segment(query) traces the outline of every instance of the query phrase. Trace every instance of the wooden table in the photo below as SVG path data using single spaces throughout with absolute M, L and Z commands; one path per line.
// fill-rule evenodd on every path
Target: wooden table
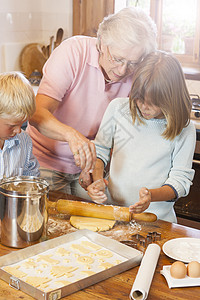
M 138 270 L 139 266 L 103 281 L 61 299 L 76 300 L 121 300 L 129 299 L 129 294 Z M 160 271 L 164 265 L 172 264 L 174 260 L 168 257 L 161 251 L 159 259 L 149 292 L 148 300 L 163 300 L 167 299 L 178 300 L 189 299 L 196 300 L 200 300 L 200 287 L 174 288 L 169 290 L 166 280 L 160 273 Z M 175 238 L 187 237 L 200 238 L 200 232 L 199 230 L 159 220 L 153 223 L 140 222 L 141 230 L 133 229 L 126 224 L 120 224 L 120 230 L 125 233 L 120 236 L 115 235 L 114 238 L 121 240 L 127 239 L 127 234 L 138 233 L 146 237 L 148 232 L 156 231 L 161 233 L 161 240 L 156 242 L 158 244 L 162 247 L 162 246 L 167 240 Z M 16 290 L 11 287 L 4 281 L 0 280 L 0 299 L 11 300 L 23 299 L 29 300 L 34 299 L 19 290 Z M 50 218 L 50 226 L 51 228 L 50 233 L 51 238 L 76 230 L 72 228 L 69 230 L 69 224 L 68 220 L 62 219 Z M 12 251 L 18 250 L 16 249 L 6 247 L 0 244 L 0 256 L 4 255 Z M 110 233 L 113 239 L 113 235 L 112 231 L 103 234 L 109 236 Z M 117 225 L 114 230 L 117 231 Z

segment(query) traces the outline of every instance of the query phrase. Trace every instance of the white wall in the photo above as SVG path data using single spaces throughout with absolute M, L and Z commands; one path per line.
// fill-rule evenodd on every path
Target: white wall
M 59 27 L 64 28 L 64 39 L 72 35 L 72 5 L 73 0 L 0 0 L 0 72 L 16 70 L 20 70 L 18 61 L 20 53 L 24 46 L 30 43 L 36 42 L 48 45 L 50 36 L 56 36 L 56 32 Z M 187 80 L 187 85 L 190 93 L 196 94 L 200 95 L 200 81 L 195 81 Z
M 49 39 L 52 35 L 56 36 L 56 31 L 60 26 L 64 29 L 64 39 L 72 35 L 72 0 L 0 0 L 0 72 L 16 70 L 20 70 L 18 62 L 20 53 L 24 46 L 30 43 L 41 43 L 47 45 L 49 44 Z

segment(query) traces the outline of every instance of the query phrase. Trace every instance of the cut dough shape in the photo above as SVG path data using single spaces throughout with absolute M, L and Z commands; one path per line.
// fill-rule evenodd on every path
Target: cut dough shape
M 22 271 L 18 270 L 19 266 L 12 267 L 10 266 L 6 266 L 4 269 L 5 271 L 9 273 L 18 278 L 22 278 L 26 276 L 27 274 Z
M 79 216 L 71 216 L 70 219 L 70 224 L 76 228 L 79 229 L 88 229 L 92 231 L 105 231 L 110 230 L 114 226 L 116 221 L 115 220 L 111 220 L 96 218 L 87 217 Z
M 92 251 L 88 249 L 83 247 L 84 246 L 82 246 L 78 244 L 73 244 L 70 246 L 74 249 L 79 251 L 84 254 L 88 254 Z M 77 254 L 76 256 L 78 257 Z
M 26 278 L 25 281 L 27 283 L 35 287 L 40 287 L 38 286 L 43 285 L 50 281 L 51 281 L 51 279 L 47 277 L 40 277 L 34 276 L 36 277 L 32 276 L 30 276 Z
M 104 268 L 105 270 L 110 268 L 114 266 L 114 265 L 108 262 L 104 262 L 106 263 L 103 263 L 100 265 L 99 266 Z
M 91 264 L 95 261 L 94 260 L 92 257 L 88 256 L 79 256 L 77 260 L 77 262 L 87 264 Z
M 56 255 L 57 254 L 60 256 L 66 256 L 70 254 L 70 251 L 65 250 L 67 249 L 62 248 L 58 248 L 56 251 Z
M 46 290 L 44 289 L 49 288 L 49 284 L 45 284 L 47 283 L 40 285 L 40 289 L 42 290 Z
M 91 271 L 81 271 L 81 274 L 89 276 L 96 274 L 95 272 Z
M 56 277 L 60 277 L 67 274 L 68 273 L 70 273 L 76 270 L 77 268 L 78 270 L 78 267 L 66 266 L 67 267 L 63 266 L 53 266 L 51 269 L 50 273 L 55 277 L 58 278 Z
M 59 262 L 59 260 L 53 259 L 50 257 L 53 255 L 39 255 L 39 256 L 37 260 L 39 262 L 42 260 L 48 263 L 53 264 L 58 264 Z
M 113 253 L 111 251 L 102 249 L 103 250 L 101 250 L 97 252 L 96 251 L 96 255 L 101 256 L 99 257 L 109 258 L 113 256 Z
M 116 260 L 115 263 L 115 265 L 117 265 L 123 262 L 120 260 Z
M 82 245 L 89 248 L 93 250 L 100 250 L 102 247 L 89 241 L 82 241 L 81 244 Z
M 37 263 L 33 261 L 26 261 L 21 265 L 28 269 L 31 268 L 36 268 L 37 267 Z

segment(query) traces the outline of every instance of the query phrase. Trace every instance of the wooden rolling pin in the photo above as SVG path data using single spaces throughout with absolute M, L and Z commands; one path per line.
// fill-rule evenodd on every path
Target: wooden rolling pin
M 63 199 L 60 199 L 56 202 L 49 202 L 49 208 L 54 208 L 59 213 L 71 215 L 99 218 L 114 220 L 126 221 L 128 222 L 133 219 L 135 220 L 149 222 L 153 222 L 157 220 L 157 216 L 155 214 L 146 212 L 146 213 L 135 214 L 131 214 L 128 207 L 124 207 L 108 205 L 103 205 L 92 203 L 80 201 L 67 200 Z

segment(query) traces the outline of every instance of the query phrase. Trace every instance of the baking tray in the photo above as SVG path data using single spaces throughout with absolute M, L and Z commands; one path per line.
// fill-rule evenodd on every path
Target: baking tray
M 12 287 L 22 291 L 28 294 L 36 299 L 45 299 L 54 300 L 59 299 L 94 284 L 139 265 L 143 255 L 141 251 L 135 249 L 127 246 L 117 241 L 101 235 L 92 231 L 85 229 L 78 231 L 61 236 L 29 247 L 24 249 L 13 252 L 4 256 L 0 257 L 0 278 L 7 282 Z M 123 257 L 125 260 L 122 262 L 105 270 L 99 272 L 72 283 L 66 286 L 47 292 L 42 291 L 38 288 L 34 287 L 20 279 L 15 277 L 4 270 L 1 267 L 17 263 L 23 260 L 44 252 L 66 243 L 78 240 L 83 237 L 86 237 L 90 241 L 103 247 Z

